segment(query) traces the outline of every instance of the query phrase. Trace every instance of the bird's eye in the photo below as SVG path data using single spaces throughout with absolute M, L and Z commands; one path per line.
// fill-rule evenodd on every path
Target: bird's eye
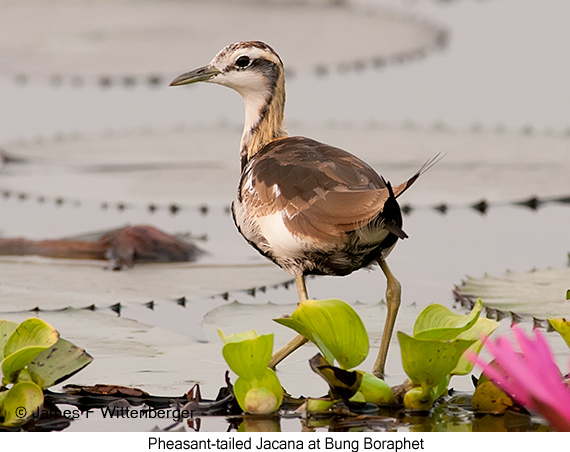
M 250 59 L 249 56 L 245 55 L 242 55 L 236 59 L 235 65 L 238 67 L 243 68 L 247 67 L 250 63 Z

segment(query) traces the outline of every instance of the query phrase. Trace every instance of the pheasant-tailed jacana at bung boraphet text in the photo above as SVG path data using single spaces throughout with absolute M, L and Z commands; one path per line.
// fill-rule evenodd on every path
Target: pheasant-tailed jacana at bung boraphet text
M 386 302 L 387 315 L 379 353 L 372 373 L 382 378 L 387 354 L 401 298 L 401 286 L 390 270 L 385 260 L 399 239 L 408 237 L 402 229 L 402 216 L 396 198 L 411 186 L 421 174 L 434 164 L 437 157 L 428 162 L 406 182 L 393 187 L 365 162 L 348 152 L 305 137 L 289 137 L 284 118 L 285 92 L 284 66 L 276 52 L 262 41 L 232 43 L 220 51 L 208 65 L 181 75 L 171 82 L 171 86 L 203 82 L 220 84 L 234 89 L 243 97 L 245 104 L 245 124 L 240 146 L 241 174 L 237 196 L 232 206 L 233 218 L 240 233 L 255 249 L 295 277 L 300 301 L 308 299 L 304 275 L 347 275 L 358 269 L 378 263 L 387 278 Z M 273 356 L 270 366 L 275 367 L 278 363 L 307 340 L 299 335 Z

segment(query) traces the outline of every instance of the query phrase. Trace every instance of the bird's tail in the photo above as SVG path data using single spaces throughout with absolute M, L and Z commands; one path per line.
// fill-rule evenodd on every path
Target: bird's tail
M 442 159 L 446 154 L 440 152 L 432 158 L 425 162 L 419 170 L 409 179 L 405 182 L 393 188 L 395 198 L 397 198 L 403 193 L 423 174 L 430 169 Z

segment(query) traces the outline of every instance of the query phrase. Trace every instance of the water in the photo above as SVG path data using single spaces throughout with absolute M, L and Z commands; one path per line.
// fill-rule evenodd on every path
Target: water
M 570 126 L 569 50 L 570 38 L 566 20 L 570 13 L 570 2 L 555 0 L 545 4 L 529 0 L 504 0 L 492 2 L 445 2 L 384 0 L 357 3 L 367 6 L 387 7 L 425 17 L 450 29 L 451 40 L 445 50 L 422 59 L 377 70 L 367 68 L 359 72 L 334 72 L 322 77 L 307 73 L 298 74 L 288 82 L 288 119 L 292 125 L 331 124 L 444 124 L 458 129 L 480 124 L 484 127 L 565 132 Z M 507 269 L 522 271 L 538 268 L 567 265 L 570 238 L 567 232 L 570 219 L 570 207 L 550 203 L 535 212 L 520 206 L 493 207 L 483 216 L 464 205 L 442 214 L 424 205 L 405 218 L 405 229 L 411 238 L 399 244 L 387 261 L 403 286 L 403 306 L 395 329 L 410 332 L 413 320 L 422 307 L 433 301 L 453 307 L 452 288 L 466 275 L 501 274 Z M 53 87 L 41 84 L 15 85 L 12 79 L 0 78 L 0 143 L 75 133 L 85 136 L 145 127 L 160 131 L 181 123 L 193 125 L 241 124 L 244 109 L 238 95 L 214 86 L 197 86 L 185 91 L 158 86 L 151 89 L 145 86 L 102 88 L 94 85 Z M 0 200 L 0 230 L 4 236 L 22 235 L 31 238 L 66 236 L 147 221 L 170 232 L 191 232 L 194 236 L 208 235 L 206 264 L 263 262 L 239 237 L 222 205 L 216 205 L 207 216 L 186 209 L 174 216 L 163 210 L 151 215 L 143 204 L 123 211 L 115 209 L 100 210 L 100 200 L 81 200 L 81 206 L 19 201 L 13 197 Z M 278 327 L 270 319 L 294 309 L 295 291 L 281 286 L 253 296 L 245 292 L 231 293 L 227 301 L 221 295 L 212 299 L 194 298 L 186 308 L 158 299 L 154 310 L 127 302 L 120 319 L 132 319 L 189 337 L 193 341 L 213 343 L 217 325 L 245 329 L 252 327 L 269 331 Z M 384 313 L 382 301 L 385 284 L 382 273 L 361 271 L 345 278 L 315 278 L 308 281 L 309 294 L 317 298 L 337 297 L 355 303 L 370 330 L 373 346 L 377 347 Z M 312 352 L 311 348 L 283 364 L 280 374 L 286 388 L 294 394 L 321 395 L 326 389 L 317 377 L 299 365 Z M 152 428 L 154 423 L 110 422 L 97 418 L 73 423 L 68 430 L 99 429 L 139 430 Z M 397 342 L 393 341 L 386 374 L 389 384 L 398 384 L 404 379 Z M 228 426 L 226 418 L 203 418 L 202 430 L 224 430 Z M 549 334 L 562 368 L 567 365 L 567 349 L 555 335 Z M 281 419 L 281 430 L 300 430 L 299 419 Z M 453 380 L 454 387 L 470 391 L 472 382 L 467 378 Z M 429 430 L 424 419 L 406 418 L 404 422 Z M 278 341 L 286 341 L 288 334 L 281 332 Z M 110 316 L 117 316 L 111 309 L 101 310 Z M 570 150 L 561 163 L 568 164 Z M 207 397 L 215 396 L 213 384 Z M 507 329 L 509 321 L 504 321 L 501 329 Z M 370 368 L 372 357 L 364 364 Z

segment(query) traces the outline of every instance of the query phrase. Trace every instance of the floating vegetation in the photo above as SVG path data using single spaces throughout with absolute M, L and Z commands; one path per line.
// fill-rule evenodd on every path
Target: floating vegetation
M 495 318 L 512 315 L 515 322 L 533 319 L 538 326 L 546 327 L 546 317 L 561 317 L 570 318 L 570 303 L 565 301 L 570 279 L 570 267 L 558 268 L 538 269 L 527 272 L 520 272 L 508 271 L 502 276 L 485 275 L 480 278 L 469 277 L 454 289 L 455 300 L 465 305 L 472 305 L 480 298 L 487 311 L 488 315 Z
M 43 390 L 65 380 L 87 366 L 93 359 L 86 351 L 59 337 L 59 333 L 50 325 L 38 318 L 31 318 L 19 324 L 6 320 L 0 320 L 0 357 L 2 372 L 2 385 L 0 389 L 0 427 L 18 427 L 26 423 L 44 404 Z

